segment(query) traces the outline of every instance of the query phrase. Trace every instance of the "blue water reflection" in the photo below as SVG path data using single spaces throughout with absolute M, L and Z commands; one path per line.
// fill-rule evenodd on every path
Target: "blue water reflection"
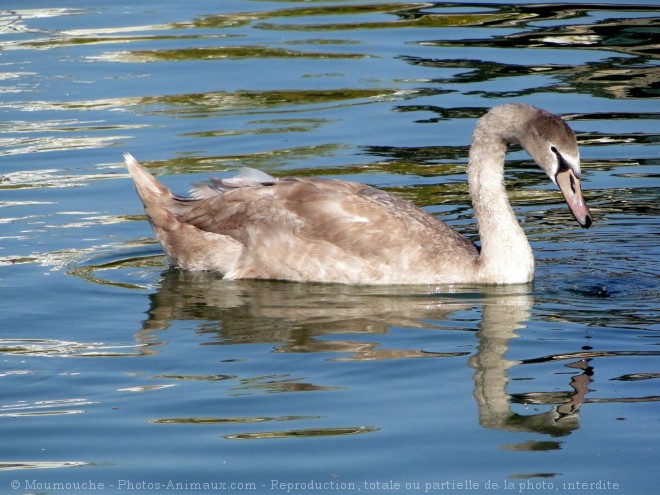
M 504 493 L 513 489 L 547 493 L 590 490 L 630 494 L 651 493 L 657 483 L 658 276 L 656 239 L 658 228 L 657 2 L 580 4 L 535 2 L 320 2 L 231 0 L 220 2 L 133 4 L 34 1 L 0 13 L 0 304 L 3 324 L 0 333 L 0 491 L 52 493 L 131 490 L 155 493 L 171 488 L 206 493 L 222 490 L 303 493 L 318 491 L 389 493 Z M 372 288 L 222 280 L 217 275 L 169 270 L 120 159 L 128 150 L 180 194 L 210 174 L 225 178 L 241 166 L 257 167 L 272 174 L 338 177 L 369 183 L 416 202 L 477 241 L 465 180 L 468 145 L 475 120 L 494 104 L 513 101 L 531 103 L 563 116 L 578 134 L 585 194 L 596 220 L 588 232 L 574 225 L 559 196 L 522 151 L 512 150 L 506 176 L 510 198 L 536 253 L 535 284 L 516 288 L 444 287 Z

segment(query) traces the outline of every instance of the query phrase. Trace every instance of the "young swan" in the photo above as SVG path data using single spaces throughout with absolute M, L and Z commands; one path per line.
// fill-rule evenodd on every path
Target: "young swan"
M 469 190 L 481 239 L 481 249 L 442 222 L 409 202 L 368 186 L 348 181 L 305 178 L 275 178 L 254 169 L 242 169 L 236 178 L 218 180 L 193 188 L 189 198 L 173 195 L 128 153 L 124 157 L 150 222 L 172 265 L 187 270 L 208 270 L 221 272 L 228 279 L 274 279 L 294 281 L 357 284 L 514 284 L 532 281 L 534 273 L 534 260 L 530 245 L 512 210 L 504 187 L 503 170 L 506 149 L 509 144 L 520 144 L 554 183 L 558 185 L 575 219 L 586 229 L 592 224 L 592 216 L 581 194 L 579 154 L 575 135 L 562 119 L 539 108 L 520 104 L 508 104 L 493 108 L 476 123 L 469 155 L 468 176 Z

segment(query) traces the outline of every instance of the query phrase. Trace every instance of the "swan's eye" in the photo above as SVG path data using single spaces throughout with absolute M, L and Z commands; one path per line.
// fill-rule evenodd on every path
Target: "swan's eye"
M 551 146 L 551 150 L 555 155 L 557 159 L 558 164 L 557 173 L 568 170 L 573 168 L 571 166 L 557 149 L 555 146 Z

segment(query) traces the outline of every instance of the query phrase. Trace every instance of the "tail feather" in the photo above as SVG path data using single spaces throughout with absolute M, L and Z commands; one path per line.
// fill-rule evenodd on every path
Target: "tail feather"
M 185 214 L 197 200 L 179 197 L 173 194 L 154 177 L 131 155 L 124 154 L 125 163 L 134 181 L 137 192 L 144 205 L 145 212 L 171 264 L 184 269 L 193 270 L 209 270 L 218 271 L 224 274 L 233 269 L 242 250 L 241 244 L 228 236 L 206 232 L 186 222 Z
M 146 208 L 155 204 L 161 204 L 170 201 L 174 195 L 152 175 L 129 153 L 124 153 L 125 164 L 134 181 L 135 186 L 139 196 Z

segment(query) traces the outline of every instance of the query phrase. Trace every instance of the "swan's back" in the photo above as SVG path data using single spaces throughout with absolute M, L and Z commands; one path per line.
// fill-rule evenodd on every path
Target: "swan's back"
M 127 157 L 127 162 L 151 222 L 172 264 L 187 269 L 216 270 L 233 279 L 250 278 L 345 283 L 382 284 L 405 283 L 454 283 L 479 258 L 475 246 L 445 224 L 406 201 L 365 185 L 339 180 L 304 178 L 274 179 L 266 174 L 248 169 L 234 179 L 216 180 L 193 189 L 191 199 L 173 196 L 132 158 Z M 212 253 L 226 253 L 221 256 Z

